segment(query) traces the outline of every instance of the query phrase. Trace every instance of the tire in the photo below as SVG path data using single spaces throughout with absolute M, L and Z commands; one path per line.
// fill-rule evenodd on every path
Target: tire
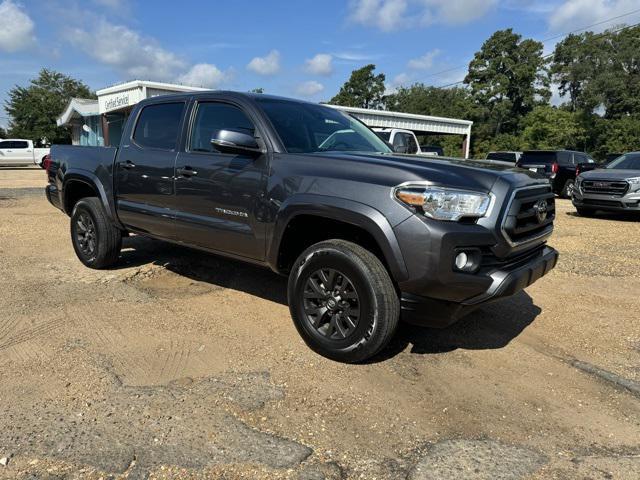
M 572 197 L 572 193 L 575 185 L 575 180 L 571 179 L 570 179 L 565 182 L 565 183 L 561 192 L 560 193 L 560 197 L 565 199 L 569 199 Z
M 584 217 L 590 218 L 595 216 L 595 210 L 587 208 L 581 207 L 576 207 L 577 212 L 579 216 Z
M 72 242 L 76 255 L 85 266 L 95 269 L 104 269 L 116 263 L 120 254 L 122 239 L 122 232 L 114 226 L 107 217 L 106 213 L 99 199 L 95 197 L 86 197 L 77 202 L 72 212 L 70 229 Z
M 303 252 L 294 263 L 288 282 L 288 301 L 292 319 L 299 333 L 308 346 L 318 354 L 340 362 L 355 363 L 369 359 L 384 348 L 393 337 L 398 326 L 400 311 L 399 299 L 389 274 L 379 259 L 369 251 L 356 244 L 342 240 L 328 240 L 313 245 Z

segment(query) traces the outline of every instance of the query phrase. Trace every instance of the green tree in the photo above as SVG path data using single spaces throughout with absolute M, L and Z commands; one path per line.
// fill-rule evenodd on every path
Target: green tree
M 36 79 L 31 80 L 28 87 L 16 86 L 9 92 L 9 98 L 5 104 L 5 109 L 10 117 L 9 133 L 12 137 L 29 139 L 39 142 L 45 138 L 50 143 L 70 143 L 71 135 L 69 129 L 56 126 L 56 119 L 62 112 L 70 99 L 74 97 L 85 98 L 95 98 L 95 94 L 83 83 L 61 73 L 46 69 L 42 69 Z
M 576 113 L 546 105 L 537 107 L 524 118 L 521 139 L 522 149 L 560 149 L 583 150 L 585 145 L 586 133 Z
M 375 75 L 375 65 L 371 64 L 353 71 L 349 79 L 341 88 L 338 94 L 331 99 L 329 103 L 337 105 L 365 108 L 382 108 L 384 104 L 385 80 L 385 75 L 382 73 Z
M 568 97 L 568 106 L 571 111 L 579 111 L 592 112 L 601 101 L 594 86 L 598 73 L 603 67 L 602 43 L 591 31 L 580 34 L 571 34 L 556 45 L 550 70 L 552 80 L 558 85 L 561 97 Z
M 7 137 L 7 133 L 3 127 L 0 127 L 0 139 L 8 138 Z
M 605 119 L 601 118 L 596 121 L 597 137 L 597 142 L 593 149 L 594 156 L 599 159 L 604 159 L 607 154 L 614 153 L 623 153 L 631 151 L 640 151 L 640 113 L 633 116 L 627 116 L 616 119 Z
M 469 71 L 464 81 L 470 88 L 475 102 L 486 111 L 483 116 L 483 121 L 489 124 L 496 136 L 502 132 L 511 133 L 518 130 L 520 120 L 537 105 L 547 103 L 550 97 L 547 61 L 542 55 L 543 43 L 528 39 L 523 40 L 521 35 L 514 33 L 512 28 L 495 32 L 475 55 L 469 66 Z
M 467 88 L 452 88 L 446 89 L 428 86 L 421 83 L 417 83 L 409 87 L 401 87 L 394 93 L 388 96 L 385 101 L 387 109 L 400 112 L 466 119 L 471 118 L 474 114 L 475 105 Z

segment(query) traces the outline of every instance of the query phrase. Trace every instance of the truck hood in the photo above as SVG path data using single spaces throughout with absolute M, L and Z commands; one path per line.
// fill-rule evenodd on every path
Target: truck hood
M 629 178 L 640 177 L 640 170 L 607 169 L 597 169 L 586 172 L 581 173 L 580 178 L 587 180 L 600 180 L 619 181 L 629 179 Z
M 431 157 L 411 155 L 389 154 L 377 154 L 342 152 L 331 152 L 311 155 L 324 158 L 328 161 L 335 160 L 344 168 L 349 169 L 345 163 L 361 164 L 361 168 L 357 168 L 359 178 L 361 172 L 368 172 L 372 176 L 379 172 L 385 172 L 391 182 L 401 183 L 415 181 L 424 181 L 438 185 L 446 185 L 466 189 L 490 191 L 495 183 L 500 180 L 514 187 L 539 183 L 548 185 L 548 179 L 536 173 L 503 163 L 483 160 L 469 160 L 441 157 Z

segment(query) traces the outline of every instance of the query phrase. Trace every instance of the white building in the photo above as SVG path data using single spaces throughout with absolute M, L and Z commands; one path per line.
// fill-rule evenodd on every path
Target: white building
M 83 99 L 72 99 L 63 113 L 56 121 L 59 126 L 65 125 L 71 127 L 73 143 L 78 145 L 109 146 L 115 146 L 119 144 L 125 122 L 133 108 L 136 104 L 145 99 L 163 95 L 186 92 L 204 91 L 208 89 L 166 83 L 136 80 L 97 90 L 97 100 Z
M 413 131 L 416 135 L 425 134 L 452 135 L 459 135 L 464 136 L 462 151 L 463 158 L 469 158 L 470 141 L 473 122 L 468 120 L 456 119 L 423 115 L 412 114 L 397 112 L 365 109 L 361 108 L 327 105 L 333 108 L 350 113 L 357 118 L 370 127 L 379 127 L 404 129 Z

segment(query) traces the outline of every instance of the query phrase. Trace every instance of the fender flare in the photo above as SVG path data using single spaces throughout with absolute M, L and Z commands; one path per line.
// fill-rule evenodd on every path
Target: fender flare
M 62 185 L 62 191 L 61 200 L 64 211 L 70 216 L 72 212 L 67 211 L 66 206 L 65 194 L 68 184 L 72 182 L 81 182 L 86 184 L 96 190 L 110 220 L 115 224 L 120 226 L 120 223 L 117 218 L 115 210 L 115 205 L 109 201 L 109 197 L 104 186 L 98 177 L 92 173 L 87 171 L 76 169 L 70 169 L 65 172 Z
M 387 264 L 396 282 L 400 282 L 408 278 L 408 271 L 398 242 L 392 227 L 382 213 L 370 206 L 351 200 L 328 196 L 309 194 L 300 194 L 286 200 L 279 209 L 271 237 L 271 243 L 267 249 L 267 260 L 273 269 L 277 271 L 279 249 L 287 225 L 296 217 L 302 215 L 313 215 L 347 223 L 363 229 L 371 235 L 379 246 L 385 258 Z

